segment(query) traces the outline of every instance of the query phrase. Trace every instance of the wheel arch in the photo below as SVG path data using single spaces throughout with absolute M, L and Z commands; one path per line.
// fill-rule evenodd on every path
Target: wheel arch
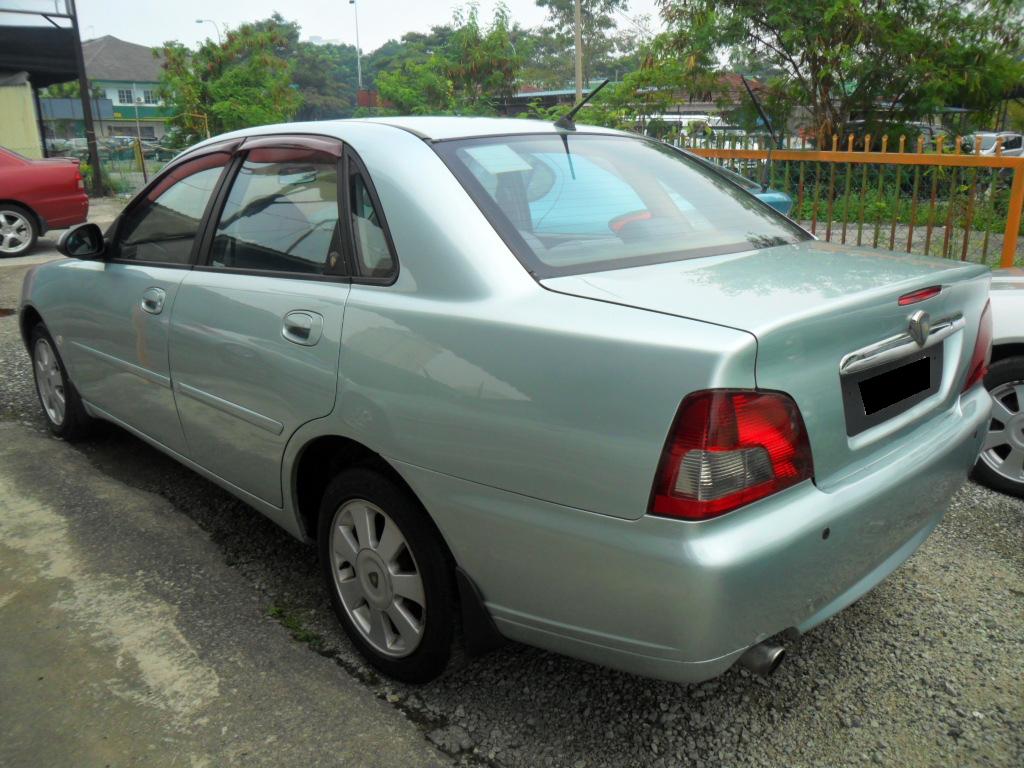
M 21 310 L 19 318 L 19 328 L 23 342 L 27 350 L 31 351 L 31 332 L 33 327 L 38 324 L 43 322 L 42 316 L 34 306 L 29 304 L 24 306 Z
M 379 454 L 358 441 L 335 434 L 323 434 L 307 440 L 298 451 L 291 467 L 291 496 L 302 533 L 311 541 L 317 538 L 318 518 L 320 503 L 327 486 L 337 473 L 351 467 L 362 466 L 373 468 L 391 479 L 408 492 L 418 503 L 430 525 L 434 528 L 452 563 L 457 591 L 458 605 L 466 651 L 472 656 L 479 655 L 504 645 L 505 639 L 498 630 L 485 604 L 483 596 L 469 574 L 462 569 L 443 533 L 420 498 L 397 470 Z
M 8 198 L 0 198 L 0 207 L 7 205 L 15 206 L 24 210 L 33 218 L 37 235 L 45 234 L 47 230 L 46 222 L 32 206 L 19 200 Z
M 997 344 L 993 346 L 991 361 L 993 363 L 1012 357 L 1024 357 L 1024 342 L 1014 342 L 1010 343 Z
M 302 531 L 309 539 L 316 540 L 319 508 L 323 494 L 331 480 L 341 471 L 358 466 L 373 468 L 395 482 L 417 500 L 432 525 L 437 526 L 423 503 L 398 471 L 378 453 L 356 440 L 336 434 L 323 434 L 308 439 L 298 451 L 291 467 L 291 494 Z

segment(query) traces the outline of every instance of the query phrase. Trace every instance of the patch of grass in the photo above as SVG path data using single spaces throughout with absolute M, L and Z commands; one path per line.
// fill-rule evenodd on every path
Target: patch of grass
M 299 617 L 286 608 L 273 604 L 268 611 L 268 615 L 288 630 L 294 640 L 310 645 L 315 650 L 321 650 L 325 644 L 322 636 L 315 632 L 306 628 Z

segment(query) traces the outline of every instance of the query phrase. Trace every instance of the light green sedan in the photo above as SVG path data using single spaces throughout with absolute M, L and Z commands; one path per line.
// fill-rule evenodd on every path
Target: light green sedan
M 974 265 L 822 243 L 700 162 L 656 141 L 603 129 L 484 118 L 405 118 L 271 125 L 216 137 L 178 157 L 132 201 L 105 235 L 92 224 L 69 231 L 60 245 L 67 258 L 41 266 L 26 276 L 19 316 L 44 413 L 55 436 L 77 440 L 97 418 L 119 425 L 235 494 L 295 536 L 318 546 L 326 587 L 351 641 L 380 671 L 406 681 L 427 681 L 445 670 L 458 624 L 470 653 L 515 640 L 642 675 L 698 682 L 740 663 L 765 674 L 783 659 L 782 638 L 810 630 L 878 584 L 926 539 L 978 454 L 992 404 L 982 381 L 989 355 L 988 270 Z

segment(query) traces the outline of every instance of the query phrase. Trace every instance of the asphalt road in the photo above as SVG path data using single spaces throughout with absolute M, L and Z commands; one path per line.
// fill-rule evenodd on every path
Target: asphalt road
M 380 679 L 363 664 L 333 620 L 312 553 L 232 497 L 116 428 L 74 447 L 48 437 L 32 390 L 30 368 L 12 316 L 0 317 L 0 765 L 369 765 L 572 766 L 994 766 L 1024 766 L 1024 503 L 967 483 L 943 523 L 912 560 L 857 604 L 789 646 L 788 661 L 767 681 L 738 669 L 704 685 L 682 686 L 645 680 L 514 644 L 480 659 L 462 660 L 442 680 L 417 688 Z M 0 308 L 14 308 L 25 265 L 0 262 Z

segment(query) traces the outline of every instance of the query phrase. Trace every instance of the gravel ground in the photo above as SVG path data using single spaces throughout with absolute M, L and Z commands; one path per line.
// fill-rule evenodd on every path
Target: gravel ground
M 330 657 L 421 727 L 425 736 L 467 766 L 840 766 L 862 764 L 910 766 L 1022 766 L 1024 756 L 1024 503 L 968 483 L 954 498 L 948 516 L 922 549 L 877 589 L 838 616 L 788 646 L 788 661 L 767 681 L 737 669 L 703 685 L 683 686 L 633 677 L 516 644 L 484 657 L 460 661 L 445 678 L 423 687 L 404 686 L 378 677 L 360 660 L 334 620 L 320 582 L 314 553 L 232 497 L 113 427 L 79 449 L 99 472 L 166 497 L 177 511 L 197 521 L 270 609 L 267 620 L 280 622 L 313 651 Z M 0 317 L 0 418 L 45 430 L 32 390 L 28 360 L 18 340 L 14 317 Z M 0 268 L 0 307 L 14 308 L 23 268 Z

